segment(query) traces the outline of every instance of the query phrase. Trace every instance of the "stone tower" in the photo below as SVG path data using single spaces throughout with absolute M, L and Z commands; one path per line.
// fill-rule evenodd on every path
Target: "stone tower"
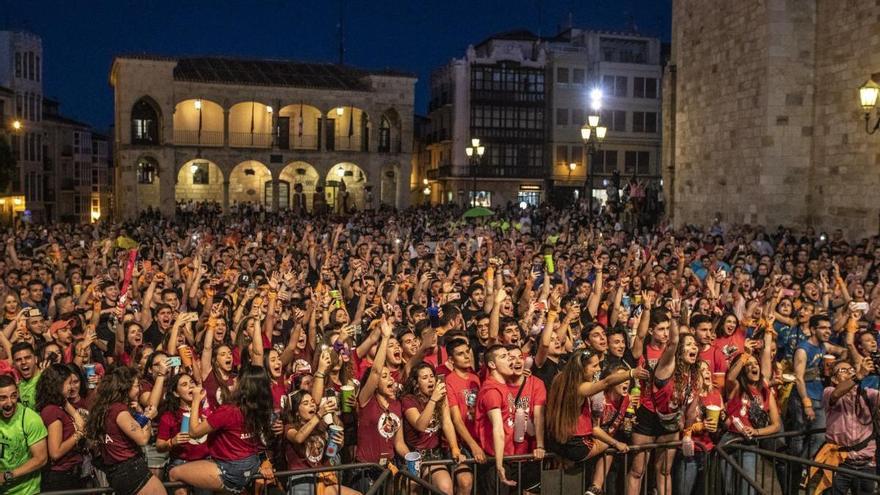
M 867 135 L 857 90 L 880 66 L 880 2 L 873 0 L 673 0 L 672 55 L 664 78 L 663 168 L 669 212 L 678 226 L 687 223 L 708 224 L 718 211 L 725 222 L 817 227 L 823 229 L 841 228 L 852 237 L 876 234 L 880 225 L 880 135 Z

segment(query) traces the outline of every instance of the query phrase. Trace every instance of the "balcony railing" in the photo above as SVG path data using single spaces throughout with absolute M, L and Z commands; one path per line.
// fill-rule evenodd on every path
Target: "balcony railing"
M 351 136 L 343 135 L 345 136 L 336 135 L 334 138 L 334 144 L 333 149 L 337 151 L 366 151 L 366 147 L 360 134 L 355 134 Z
M 176 129 L 174 131 L 174 144 L 179 145 L 204 146 L 223 146 L 224 142 L 223 131 L 215 131 Z
M 317 150 L 319 147 L 318 135 L 305 135 L 290 134 L 290 149 L 299 150 Z
M 229 146 L 232 147 L 269 148 L 272 144 L 272 133 L 266 133 L 234 132 L 229 132 Z
M 546 174 L 545 170 L 541 167 L 492 166 L 478 165 L 476 172 L 477 178 L 517 178 L 528 179 L 543 178 Z M 428 170 L 428 178 L 431 179 L 431 175 L 435 175 L 434 179 L 445 178 L 471 178 L 473 173 L 471 166 L 458 167 L 451 165 L 444 165 L 435 170 Z

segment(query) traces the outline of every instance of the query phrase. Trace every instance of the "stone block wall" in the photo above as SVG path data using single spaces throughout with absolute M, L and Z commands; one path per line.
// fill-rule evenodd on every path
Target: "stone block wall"
M 675 223 L 707 224 L 718 211 L 725 221 L 813 227 L 828 230 L 839 227 L 853 237 L 877 233 L 880 204 L 880 136 L 867 136 L 858 101 L 858 87 L 873 73 L 880 72 L 880 1 L 846 0 L 675 0 L 673 4 L 673 52 L 674 80 L 664 90 L 664 104 L 673 111 L 664 112 L 664 146 L 664 174 L 673 190 L 668 193 Z

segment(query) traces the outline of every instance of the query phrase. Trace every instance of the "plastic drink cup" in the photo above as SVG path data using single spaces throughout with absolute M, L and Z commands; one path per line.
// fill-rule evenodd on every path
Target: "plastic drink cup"
M 190 423 L 190 413 L 186 412 L 187 413 L 183 413 L 180 431 L 183 433 L 189 433 Z
M 724 386 L 726 378 L 726 373 L 722 372 L 717 372 L 712 374 L 712 381 L 715 387 L 721 390 Z
M 838 358 L 831 354 L 823 354 L 823 359 L 825 374 L 828 375 L 830 374 L 834 364 Z
M 192 366 L 192 357 L 190 349 L 187 345 L 182 345 L 177 348 L 180 358 L 182 366 L 186 367 L 188 368 Z
M 720 417 L 721 407 L 714 405 L 707 405 L 706 408 L 706 413 L 707 419 L 712 419 L 716 426 Z M 716 431 L 717 427 L 716 428 L 710 431 Z
M 341 405 L 341 409 L 343 413 L 351 413 L 352 409 L 349 403 L 350 399 L 354 394 L 354 386 L 350 385 L 346 385 L 341 387 L 341 399 L 342 403 Z
M 421 465 L 421 454 L 415 451 L 411 451 L 405 455 L 406 467 L 409 472 L 415 476 L 419 476 Z
M 92 389 L 97 386 L 89 379 L 96 375 L 96 367 L 93 363 L 84 365 L 84 369 L 88 383 L 88 388 Z

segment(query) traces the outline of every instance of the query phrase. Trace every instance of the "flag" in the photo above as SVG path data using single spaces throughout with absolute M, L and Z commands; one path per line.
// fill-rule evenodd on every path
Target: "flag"
M 353 117 L 354 115 L 352 107 L 350 107 L 350 117 L 349 124 L 348 137 L 350 138 L 353 136 L 354 132 L 354 119 Z
M 297 124 L 298 128 L 298 136 L 301 137 L 303 136 L 303 104 L 301 101 L 299 115 Z

